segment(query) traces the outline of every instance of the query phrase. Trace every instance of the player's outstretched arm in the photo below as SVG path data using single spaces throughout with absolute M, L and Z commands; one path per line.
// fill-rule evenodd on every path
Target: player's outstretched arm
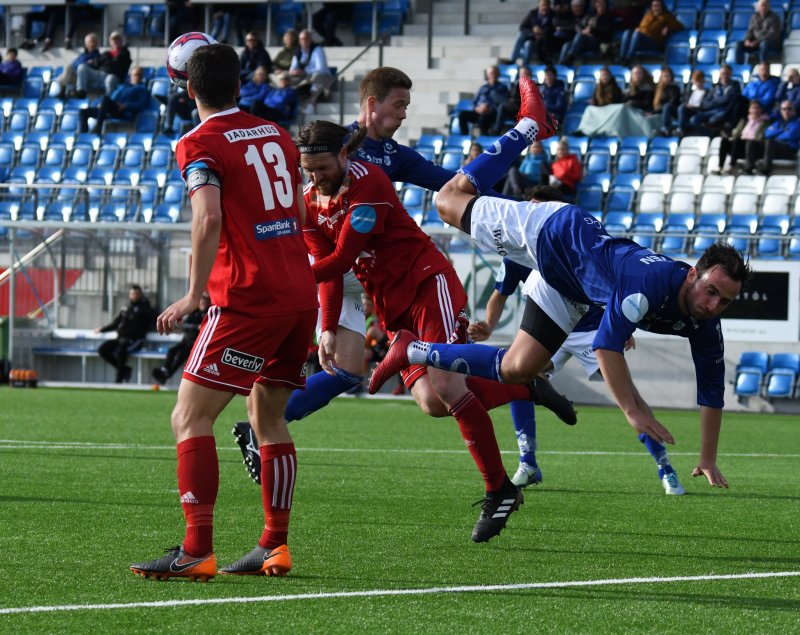
M 712 487 L 728 487 L 728 483 L 716 464 L 717 451 L 722 419 L 722 409 L 705 406 L 700 406 L 701 437 L 701 447 L 699 463 L 692 472 L 693 477 L 704 475 Z
M 595 350 L 601 372 L 615 400 L 625 415 L 630 425 L 640 433 L 645 433 L 657 441 L 674 444 L 674 440 L 670 432 L 658 421 L 654 418 L 649 408 L 640 398 L 635 388 L 626 362 L 622 353 L 606 349 L 599 348 Z
M 491 334 L 496 327 L 503 312 L 507 297 L 495 289 L 487 302 L 485 321 L 478 321 L 469 325 L 468 332 L 470 338 L 477 342 L 486 340 Z
M 196 190 L 191 196 L 192 212 L 192 257 L 190 273 L 190 287 L 187 294 L 169 307 L 157 318 L 156 325 L 159 335 L 180 331 L 182 318 L 196 309 L 205 290 L 216 256 L 219 243 L 222 219 L 219 188 L 212 186 L 206 186 Z

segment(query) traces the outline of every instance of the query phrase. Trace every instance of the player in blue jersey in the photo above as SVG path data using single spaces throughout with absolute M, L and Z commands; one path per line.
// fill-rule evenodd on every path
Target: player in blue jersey
M 353 158 L 377 165 L 394 181 L 400 181 L 437 191 L 454 177 L 454 173 L 424 158 L 412 148 L 400 144 L 392 138 L 405 119 L 410 100 L 411 79 L 401 70 L 390 67 L 379 67 L 369 72 L 360 82 L 360 112 L 358 120 L 349 127 L 356 134 L 366 128 L 366 136 L 353 154 Z M 305 391 L 296 391 L 289 401 L 285 415 L 287 422 L 304 418 L 328 404 L 335 397 L 358 385 L 363 381 L 364 317 L 360 302 L 361 286 L 350 271 L 345 277 L 345 300 L 337 329 L 335 359 L 328 366 L 328 372 L 322 371 L 308 378 Z M 239 422 L 234 426 L 233 433 L 242 452 L 246 469 L 256 483 L 260 482 L 260 461 L 257 441 L 248 422 Z M 513 421 L 519 429 L 535 423 L 534 406 L 531 401 L 516 401 L 511 404 Z M 328 356 L 327 343 L 321 340 L 320 347 L 322 358 Z
M 575 357 L 581 364 L 589 381 L 603 381 L 602 374 L 592 345 L 604 311 L 591 305 L 588 313 L 581 319 L 543 370 L 551 379 L 571 357 Z M 497 276 L 494 290 L 487 303 L 485 320 L 472 323 L 468 330 L 470 337 L 477 342 L 485 340 L 492 334 L 501 316 L 508 297 L 527 279 L 532 270 L 509 259 L 504 258 Z M 514 422 L 520 457 L 519 467 L 511 480 L 520 488 L 543 481 L 541 471 L 536 459 L 536 429 L 535 420 L 523 427 Z M 665 446 L 644 434 L 640 434 L 639 438 L 657 464 L 659 479 L 667 495 L 682 495 L 686 492 L 670 462 Z M 632 337 L 625 344 L 625 351 L 636 346 Z M 532 200 L 536 200 L 541 187 L 533 188 Z
M 530 102 L 536 85 L 524 78 L 520 85 L 522 101 L 518 123 L 441 189 L 435 204 L 442 220 L 467 232 L 482 247 L 531 267 L 534 271 L 525 283 L 526 308 L 517 336 L 508 350 L 480 345 L 451 346 L 418 342 L 410 333 L 398 332 L 386 357 L 373 374 L 369 389 L 373 393 L 398 366 L 417 363 L 513 383 L 529 382 L 544 367 L 591 305 L 606 308 L 593 344 L 604 379 L 631 426 L 659 442 L 675 443 L 671 434 L 656 418 L 634 385 L 623 355 L 624 345 L 636 328 L 688 338 L 695 367 L 701 427 L 701 454 L 692 476 L 704 475 L 712 486 L 727 487 L 727 481 L 715 463 L 724 403 L 724 356 L 720 314 L 734 301 L 752 271 L 739 252 L 724 243 L 709 247 L 694 267 L 648 250 L 630 240 L 611 237 L 601 223 L 578 207 L 560 202 L 515 202 L 482 195 L 497 182 L 545 122 L 533 117 Z

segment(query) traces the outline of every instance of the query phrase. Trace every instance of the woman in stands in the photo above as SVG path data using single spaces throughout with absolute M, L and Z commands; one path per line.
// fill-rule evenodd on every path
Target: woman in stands
M 674 80 L 674 74 L 672 70 L 669 66 L 662 66 L 659 80 L 656 86 L 653 99 L 652 110 L 654 114 L 660 114 L 662 118 L 661 134 L 670 135 L 671 121 L 677 113 L 677 109 L 681 98 L 681 90 Z
M 615 79 L 607 67 L 603 67 L 600 71 L 594 94 L 589 103 L 595 106 L 604 106 L 623 102 L 623 94 Z
M 624 102 L 626 106 L 639 109 L 645 113 L 651 113 L 653 109 L 653 101 L 655 88 L 651 74 L 642 65 L 635 65 L 632 70 L 630 82 L 624 96 Z
M 673 132 L 672 125 L 674 119 L 678 118 L 678 129 L 674 131 L 677 135 L 682 136 L 684 128 L 688 125 L 689 119 L 695 114 L 699 112 L 708 89 L 703 71 L 699 70 L 695 70 L 691 76 L 692 85 L 688 96 L 683 104 L 679 105 L 674 114 L 665 112 L 662 117 L 662 129 L 666 129 L 670 134 Z
M 719 166 L 715 173 L 736 174 L 736 163 L 738 159 L 745 157 L 746 144 L 753 142 L 763 144 L 765 130 L 768 122 L 768 118 L 757 100 L 750 100 L 747 117 L 741 119 L 731 133 L 728 136 L 723 128 L 719 151 Z

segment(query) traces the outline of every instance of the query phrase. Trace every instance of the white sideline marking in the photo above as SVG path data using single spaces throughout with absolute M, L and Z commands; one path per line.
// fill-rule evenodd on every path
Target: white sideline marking
M 105 450 L 132 450 L 175 451 L 175 445 L 150 445 L 111 443 L 33 441 L 26 440 L 0 439 L 0 449 L 32 449 L 47 450 L 70 449 Z M 405 448 L 322 448 L 298 447 L 296 451 L 313 452 L 365 453 L 412 454 L 464 454 L 462 450 L 413 449 Z M 590 456 L 642 456 L 642 451 L 575 451 L 541 450 L 536 454 L 551 455 Z M 760 458 L 800 458 L 799 453 L 719 453 L 717 457 Z M 218 451 L 239 451 L 238 447 L 233 441 L 230 445 L 216 447 Z M 698 452 L 683 452 L 669 451 L 670 456 L 696 456 Z M 518 450 L 501 450 L 501 454 L 518 454 Z
M 144 602 L 17 607 L 0 609 L 0 615 L 9 614 L 101 610 L 144 608 L 155 608 L 228 604 L 237 604 L 294 601 L 316 599 L 367 597 L 406 596 L 459 593 L 504 591 L 622 585 L 725 580 L 758 579 L 800 576 L 800 571 L 788 571 L 784 572 L 772 572 L 732 574 L 616 579 L 587 580 L 496 585 L 481 585 L 411 589 L 391 589 L 341 592 L 297 594 L 277 596 L 238 597 Z

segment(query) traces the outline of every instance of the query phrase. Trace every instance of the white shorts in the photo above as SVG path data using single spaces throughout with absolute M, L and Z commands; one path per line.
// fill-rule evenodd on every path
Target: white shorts
M 470 233 L 474 241 L 484 250 L 496 253 L 533 269 L 538 269 L 536 250 L 539 232 L 545 220 L 567 204 L 562 202 L 531 203 L 526 201 L 522 202 L 490 196 L 483 196 L 476 199 L 472 207 Z
M 569 334 L 589 309 L 588 305 L 576 302 L 562 295 L 545 281 L 537 270 L 533 270 L 523 286 L 522 292 L 533 300 L 565 333 Z
M 551 359 L 554 369 L 548 374 L 551 376 L 556 375 L 571 357 L 575 357 L 582 365 L 587 377 L 591 381 L 603 381 L 596 355 L 592 345 L 597 331 L 589 332 L 574 332 L 569 335 L 561 347 Z
M 366 320 L 361 295 L 363 291 L 363 287 L 351 270 L 344 275 L 344 291 L 342 308 L 338 322 L 338 326 L 346 328 L 364 337 L 366 334 Z M 321 334 L 321 309 L 318 313 L 318 317 L 316 330 L 318 339 Z

